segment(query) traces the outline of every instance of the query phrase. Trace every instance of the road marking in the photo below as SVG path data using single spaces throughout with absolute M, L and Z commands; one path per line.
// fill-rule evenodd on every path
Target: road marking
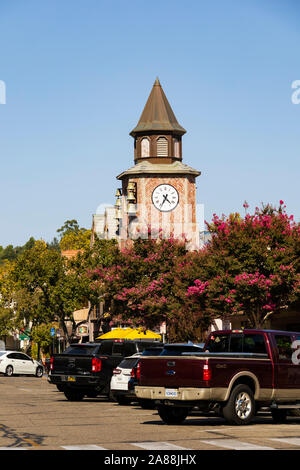
M 16 447 L 0 447 L 0 451 L 5 450 L 14 450 L 12 451 L 19 450 L 28 450 L 28 448 Z
M 279 442 L 292 445 L 300 446 L 300 439 L 299 437 L 296 437 L 292 438 L 268 438 L 268 440 L 275 441 L 275 442 Z
M 167 442 L 141 442 L 137 443 L 135 442 L 130 444 L 148 450 L 191 450 L 186 448 L 178 446 L 175 445 Z
M 68 450 L 108 450 L 104 448 L 97 445 L 72 445 L 70 446 L 61 446 L 63 449 Z
M 225 448 L 237 450 L 276 450 L 272 447 L 262 446 L 248 443 L 239 441 L 240 440 L 234 439 L 218 439 L 202 440 L 199 442 Z

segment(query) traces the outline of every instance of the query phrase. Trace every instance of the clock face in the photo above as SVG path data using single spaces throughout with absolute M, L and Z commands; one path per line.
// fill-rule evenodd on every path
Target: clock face
M 152 201 L 154 206 L 160 211 L 165 212 L 172 211 L 178 205 L 179 199 L 179 195 L 176 189 L 172 186 L 168 184 L 161 184 L 154 189 L 152 195 Z

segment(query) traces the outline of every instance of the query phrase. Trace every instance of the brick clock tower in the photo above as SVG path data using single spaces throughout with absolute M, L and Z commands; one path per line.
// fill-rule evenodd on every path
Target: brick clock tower
M 140 237 L 148 237 L 150 232 L 152 239 L 159 236 L 167 238 L 173 235 L 177 239 L 187 239 L 189 249 L 197 249 L 199 245 L 199 232 L 196 219 L 196 200 L 195 181 L 200 172 L 182 163 L 182 137 L 187 131 L 179 124 L 167 99 L 158 79 L 156 79 L 137 126 L 129 133 L 134 139 L 134 166 L 120 174 L 117 178 L 123 184 L 116 192 L 115 216 L 117 223 L 117 234 L 121 246 L 127 246 L 130 240 Z

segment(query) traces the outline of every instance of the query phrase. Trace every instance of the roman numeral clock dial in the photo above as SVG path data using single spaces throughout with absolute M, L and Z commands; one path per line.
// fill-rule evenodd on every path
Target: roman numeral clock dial
M 152 195 L 152 201 L 155 208 L 162 212 L 166 212 L 174 210 L 178 204 L 179 200 L 179 196 L 178 192 L 172 185 L 166 184 L 161 184 L 154 189 Z

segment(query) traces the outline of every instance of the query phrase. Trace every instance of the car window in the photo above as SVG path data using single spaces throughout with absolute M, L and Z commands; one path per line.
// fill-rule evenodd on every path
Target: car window
M 257 354 L 267 354 L 267 350 L 266 348 L 264 336 L 261 334 L 245 334 L 244 338 L 243 351 L 244 352 L 252 353 Z
M 138 358 L 134 358 L 130 359 L 124 359 L 118 366 L 118 368 L 129 369 L 130 369 L 134 368 L 137 364 L 139 360 Z
M 101 344 L 100 349 L 100 353 L 104 355 L 111 355 L 112 353 L 112 345 L 113 345 L 112 341 L 103 341 Z
M 113 343 L 112 354 L 114 356 L 123 356 L 124 354 L 124 343 L 116 342 Z
M 103 341 L 101 344 L 100 348 L 100 352 L 101 354 L 110 355 L 112 354 L 112 350 L 113 342 L 111 341 Z
M 231 352 L 238 353 L 243 351 L 243 347 L 244 335 L 242 334 L 232 334 L 230 337 L 230 341 L 229 352 Z
M 208 348 L 209 352 L 228 352 L 229 350 L 229 343 L 230 335 L 228 334 L 213 334 L 210 338 L 208 344 Z
M 80 355 L 78 356 L 92 355 L 96 353 L 98 349 L 98 345 L 78 345 L 74 344 L 76 345 L 70 345 L 63 353 L 63 354 L 72 355 Z
M 151 347 L 152 348 L 162 346 L 162 343 L 144 342 L 136 342 L 137 346 L 138 352 L 142 352 L 146 349 Z
M 291 360 L 291 357 L 294 351 L 292 348 L 292 337 L 289 335 L 275 335 L 276 346 L 277 346 L 279 360 Z
M 15 353 L 11 353 L 7 355 L 7 358 L 12 359 L 16 359 L 17 358 L 17 354 Z
M 145 356 L 155 356 L 160 355 L 163 350 L 163 348 L 158 348 L 159 347 L 155 348 L 148 348 L 143 351 L 142 355 Z
M 135 343 L 128 342 L 124 344 L 124 356 L 129 356 L 137 352 L 136 345 Z
M 197 353 L 202 352 L 202 349 L 196 346 L 190 345 L 192 346 L 186 345 L 172 345 L 168 346 L 166 346 L 163 350 L 160 355 L 163 356 L 178 356 L 183 354 L 184 353 L 194 352 Z
M 30 359 L 27 355 L 20 353 L 18 353 L 17 356 L 18 356 L 17 358 L 24 361 L 31 361 L 31 357 Z
M 216 335 L 212 335 L 209 341 L 208 346 L 208 350 L 213 353 L 216 352 L 224 352 L 240 353 L 267 354 L 265 343 L 264 336 L 260 334 L 244 334 L 234 333 L 230 335 Z

